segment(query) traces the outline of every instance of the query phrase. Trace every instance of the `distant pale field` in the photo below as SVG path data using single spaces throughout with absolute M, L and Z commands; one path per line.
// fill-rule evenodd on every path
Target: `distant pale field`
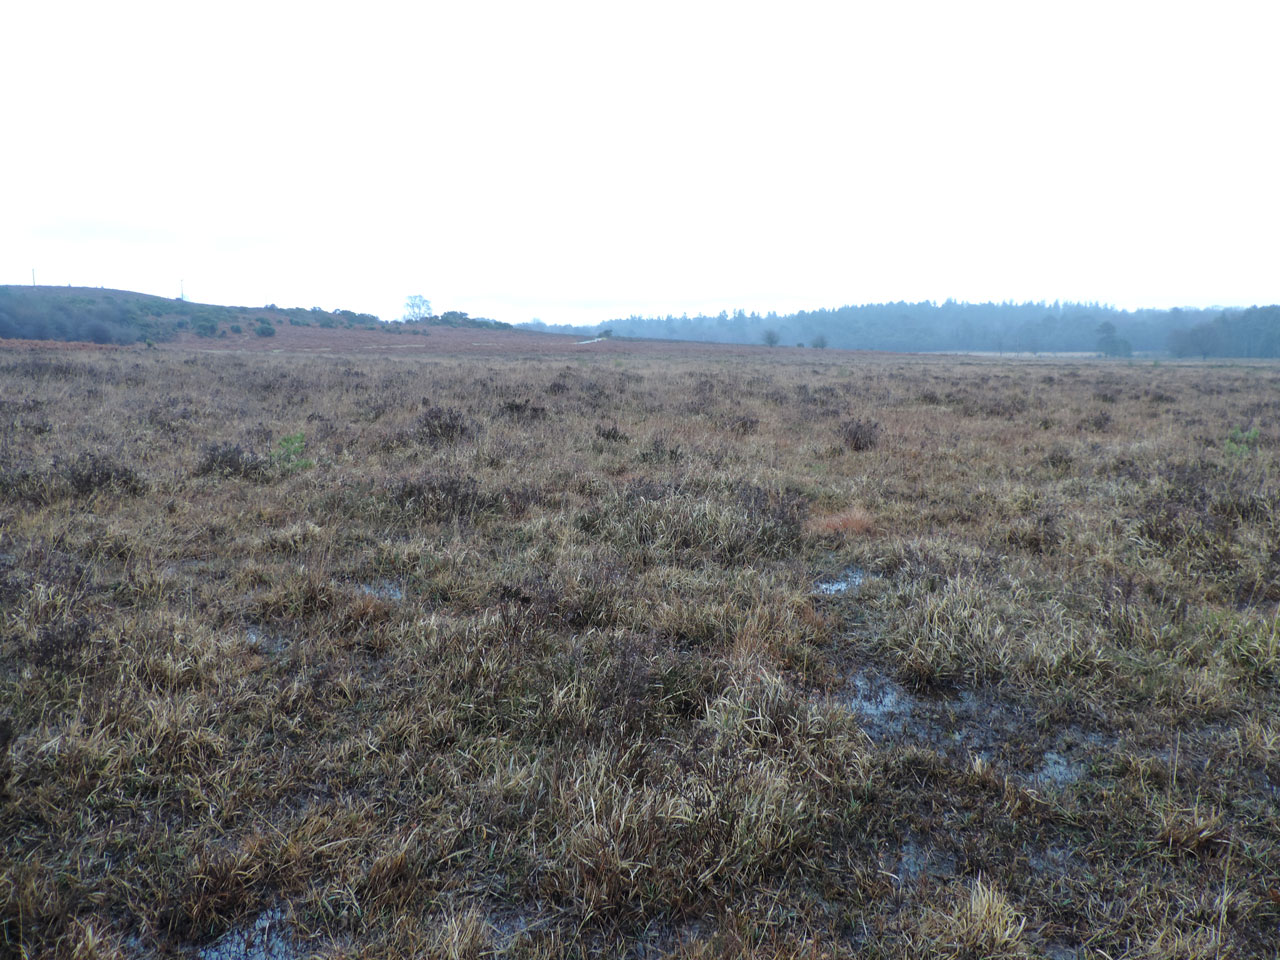
M 811 355 L 826 352 L 813 348 L 778 347 L 770 349 L 761 345 L 722 344 L 673 340 L 635 340 L 573 336 L 517 329 L 431 327 L 425 336 L 393 325 L 378 330 L 336 329 L 280 325 L 274 337 L 258 337 L 252 330 L 227 337 L 204 338 L 184 332 L 173 343 L 161 345 L 163 349 L 184 349 L 222 353 L 331 353 L 347 355 L 371 352 L 403 352 L 424 356 L 482 355 L 539 356 L 567 356 L 603 354 L 678 356 L 704 355 L 721 359 L 731 356 L 763 356 L 767 353 Z M 847 356 L 850 351 L 829 351 Z
M 133 957 L 1248 957 L 1273 955 L 1280 938 L 1280 365 L 873 355 L 841 351 L 617 341 L 587 344 L 534 333 L 438 329 L 422 336 L 280 327 L 278 334 L 117 349 L 0 348 L 0 956 Z

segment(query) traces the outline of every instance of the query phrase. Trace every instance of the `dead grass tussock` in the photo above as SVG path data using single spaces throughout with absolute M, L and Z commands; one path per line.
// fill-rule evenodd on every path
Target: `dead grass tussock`
M 950 909 L 933 909 L 927 912 L 921 925 L 921 947 L 926 948 L 931 955 L 959 960 L 1013 960 L 1034 955 L 1024 937 L 1027 921 L 997 888 L 979 878 L 967 890 L 963 888 L 951 891 Z

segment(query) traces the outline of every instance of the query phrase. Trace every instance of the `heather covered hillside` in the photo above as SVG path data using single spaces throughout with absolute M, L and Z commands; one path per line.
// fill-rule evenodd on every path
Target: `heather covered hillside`
M 185 331 L 211 338 L 247 333 L 269 336 L 282 324 L 325 327 L 370 327 L 378 324 L 378 317 L 346 310 L 280 309 L 273 304 L 260 308 L 210 305 L 132 292 L 102 288 L 0 285 L 0 339 L 83 341 L 101 344 L 127 344 L 147 340 L 164 342 Z

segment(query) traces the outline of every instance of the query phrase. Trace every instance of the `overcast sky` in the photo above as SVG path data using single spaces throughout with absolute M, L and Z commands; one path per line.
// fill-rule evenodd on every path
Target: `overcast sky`
M 0 282 L 103 285 L 215 303 L 345 308 L 398 318 L 407 294 L 424 294 L 435 306 L 508 321 L 595 322 L 633 313 L 776 310 L 905 299 L 1081 299 L 1132 307 L 1280 302 L 1280 86 L 1275 63 L 1280 4 L 1267 2 L 700 2 L 368 2 L 27 2 L 6 7 L 0 75 L 3 122 Z

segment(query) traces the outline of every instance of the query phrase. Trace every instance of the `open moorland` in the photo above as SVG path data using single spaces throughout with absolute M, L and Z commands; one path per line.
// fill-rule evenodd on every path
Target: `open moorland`
M 0 351 L 0 955 L 18 957 L 918 957 L 1274 957 L 1280 938 L 1280 369 L 1273 365 L 932 358 L 778 349 L 521 347 L 464 331 L 488 350 L 433 352 L 434 332 L 410 352 L 198 352 L 188 347 Z

